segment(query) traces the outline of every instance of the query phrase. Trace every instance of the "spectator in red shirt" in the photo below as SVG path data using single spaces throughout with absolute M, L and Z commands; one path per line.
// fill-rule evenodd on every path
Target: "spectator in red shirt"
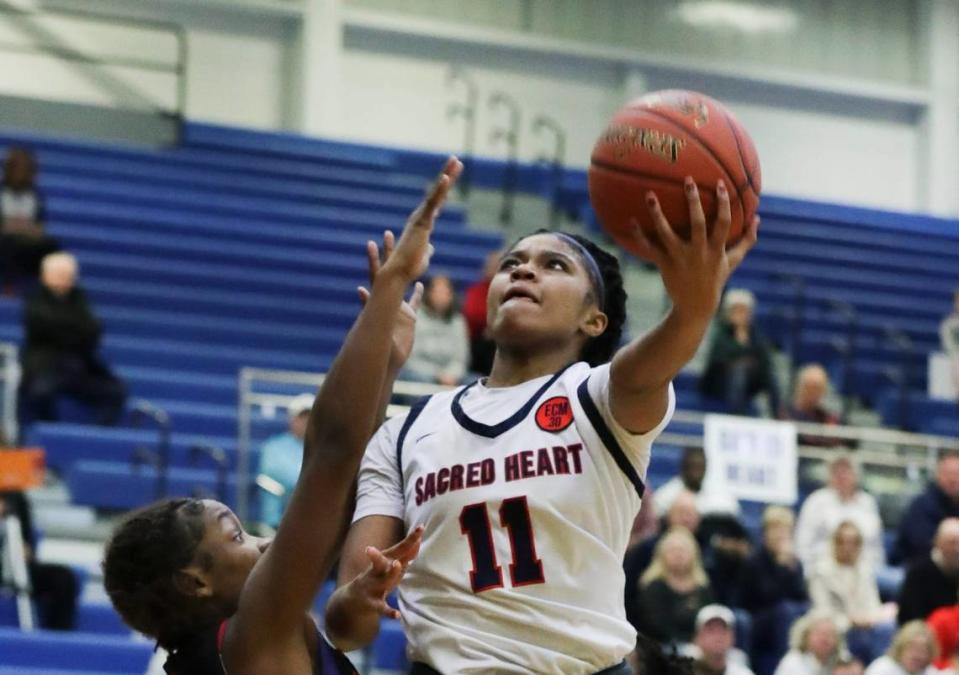
M 484 266 L 482 278 L 467 288 L 464 297 L 462 312 L 466 320 L 469 334 L 471 358 L 469 371 L 485 375 L 489 375 L 491 369 L 495 346 L 486 334 L 487 314 L 487 299 L 490 283 L 498 268 L 501 255 L 499 251 L 488 253 Z

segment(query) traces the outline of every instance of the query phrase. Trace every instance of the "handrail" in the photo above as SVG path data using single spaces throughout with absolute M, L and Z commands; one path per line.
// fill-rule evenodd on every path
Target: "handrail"
M 864 464 L 901 468 L 911 472 L 923 463 L 929 470 L 934 467 L 938 453 L 942 451 L 959 451 L 959 438 L 922 434 L 885 428 L 822 424 L 807 422 L 793 422 L 800 437 L 823 437 L 840 441 L 855 441 L 860 447 L 846 449 Z M 284 408 L 295 395 L 271 392 L 258 392 L 253 390 L 254 383 L 268 383 L 306 386 L 318 388 L 326 377 L 322 373 L 254 368 L 242 368 L 239 375 L 239 388 L 237 482 L 237 514 L 246 521 L 249 492 L 253 484 L 249 463 L 251 444 L 252 407 L 259 406 L 274 408 Z M 394 383 L 394 394 L 410 399 L 451 389 L 437 384 L 402 381 Z M 679 433 L 671 431 L 671 424 L 658 439 L 660 444 L 703 447 L 703 433 Z M 798 450 L 800 458 L 825 461 L 836 455 L 836 448 L 804 445 L 800 443 Z M 671 421 L 675 424 L 703 424 L 708 413 L 684 410 L 676 410 Z M 406 412 L 409 406 L 404 402 L 389 405 L 387 413 L 391 416 Z M 900 448 L 899 452 L 877 449 L 870 445 L 888 445 Z
M 171 111 L 160 108 L 156 112 L 172 116 L 181 123 L 186 114 L 188 43 L 188 32 L 184 26 L 174 22 L 154 19 L 112 16 L 88 10 L 58 7 L 22 8 L 9 5 L 0 0 L 0 14 L 14 15 L 23 17 L 42 16 L 77 18 L 97 23 L 124 27 L 145 28 L 172 34 L 177 42 L 176 62 L 172 64 L 164 64 L 154 60 L 120 57 L 96 57 L 85 54 L 80 50 L 47 44 L 37 44 L 34 48 L 8 43 L 0 43 L 0 51 L 24 53 L 46 54 L 62 60 L 93 65 L 109 65 L 156 72 L 168 72 L 176 75 L 177 81 L 175 110 Z

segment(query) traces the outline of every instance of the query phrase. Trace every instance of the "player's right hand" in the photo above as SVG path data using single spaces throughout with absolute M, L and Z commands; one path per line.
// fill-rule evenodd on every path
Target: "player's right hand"
M 426 271 L 431 250 L 429 239 L 437 216 L 445 203 L 449 193 L 462 171 L 463 165 L 454 155 L 447 159 L 437 179 L 422 202 L 411 214 L 390 258 L 384 262 L 382 270 L 398 273 L 407 281 L 414 281 Z
M 402 541 L 383 551 L 371 546 L 365 551 L 370 563 L 368 569 L 350 582 L 351 605 L 361 610 L 373 611 L 383 616 L 399 620 L 401 614 L 387 604 L 387 597 L 398 584 L 409 565 L 417 556 L 422 539 L 423 527 L 419 526 L 410 532 Z

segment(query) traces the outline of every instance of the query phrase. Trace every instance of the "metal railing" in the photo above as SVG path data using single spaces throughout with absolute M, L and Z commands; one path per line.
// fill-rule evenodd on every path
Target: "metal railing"
M 829 440 L 853 454 L 863 467 L 895 469 L 911 477 L 917 476 L 922 469 L 931 473 L 941 450 L 959 451 L 959 438 L 921 434 L 876 427 L 864 427 L 794 422 L 800 439 L 798 451 L 800 459 L 824 462 L 835 456 L 838 448 L 803 444 L 801 439 L 812 437 Z M 256 408 L 273 410 L 285 408 L 297 394 L 255 391 L 256 384 L 297 385 L 317 390 L 324 380 L 324 374 L 292 371 L 245 368 L 240 371 L 239 384 L 237 483 L 237 513 L 244 521 L 248 515 L 250 491 L 254 485 L 250 461 L 253 414 Z M 658 438 L 658 444 L 703 447 L 703 433 L 677 433 L 670 430 L 675 425 L 703 425 L 706 413 L 676 410 L 671 426 Z M 388 416 L 403 414 L 414 399 L 449 389 L 437 384 L 396 381 L 393 400 L 387 411 Z
M 19 361 L 19 351 L 16 344 L 7 342 L 0 342 L 0 391 L 2 391 L 2 401 L 0 401 L 0 424 L 5 440 L 12 444 L 17 443 L 19 430 L 18 425 L 18 394 L 21 377 L 21 369 Z
M 116 17 L 81 9 L 55 8 L 26 8 L 14 6 L 0 0 L 0 15 L 22 18 L 59 18 L 72 19 L 100 26 L 110 26 L 150 30 L 171 35 L 176 42 L 175 58 L 169 62 L 151 58 L 111 55 L 96 55 L 49 41 L 35 41 L 25 44 L 8 41 L 0 41 L 0 52 L 48 56 L 62 61 L 93 66 L 111 66 L 146 72 L 169 74 L 176 78 L 173 110 L 158 106 L 153 107 L 150 111 L 173 118 L 181 125 L 185 115 L 187 92 L 188 39 L 186 30 L 183 26 L 173 22 L 141 18 Z
M 251 492 L 255 484 L 250 458 L 253 440 L 252 436 L 253 416 L 255 408 L 270 411 L 285 408 L 301 392 L 285 393 L 256 391 L 256 386 L 265 384 L 307 387 L 315 391 L 321 386 L 325 378 L 324 374 L 312 372 L 263 369 L 246 367 L 240 370 L 238 381 L 238 415 L 236 503 L 236 511 L 241 520 L 248 521 Z M 398 381 L 394 384 L 393 393 L 394 399 L 405 397 L 409 400 L 448 389 L 440 385 L 425 383 Z M 401 414 L 408 409 L 408 405 L 401 403 L 391 403 L 386 410 L 387 416 Z M 262 488 L 275 493 L 276 487 L 266 480 Z

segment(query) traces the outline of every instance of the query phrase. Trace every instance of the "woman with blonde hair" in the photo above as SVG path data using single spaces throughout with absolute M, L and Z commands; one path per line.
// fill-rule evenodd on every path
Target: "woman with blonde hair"
M 656 546 L 652 563 L 639 579 L 638 587 L 629 591 L 640 594 L 636 604 L 638 611 L 637 630 L 662 643 L 687 643 L 691 641 L 695 628 L 695 618 L 701 608 L 713 602 L 713 595 L 702 563 L 699 546 L 688 528 L 674 527 L 665 534 Z
M 879 658 L 870 665 L 864 675 L 932 675 L 938 671 L 931 665 L 938 656 L 938 645 L 934 635 L 928 626 L 922 620 L 915 620 L 904 624 L 896 634 L 886 655 Z
M 832 553 L 818 560 L 809 577 L 809 590 L 813 607 L 827 609 L 835 614 L 840 623 L 840 628 L 846 631 L 851 651 L 866 663 L 870 663 L 888 647 L 894 630 L 892 619 L 894 612 L 891 608 L 883 606 L 880 601 L 876 571 L 862 558 L 863 536 L 859 527 L 851 521 L 842 521 L 832 533 Z
M 813 609 L 794 623 L 790 633 L 790 649 L 778 665 L 774 675 L 830 675 L 834 666 L 846 652 L 842 631 L 834 613 L 821 609 Z

